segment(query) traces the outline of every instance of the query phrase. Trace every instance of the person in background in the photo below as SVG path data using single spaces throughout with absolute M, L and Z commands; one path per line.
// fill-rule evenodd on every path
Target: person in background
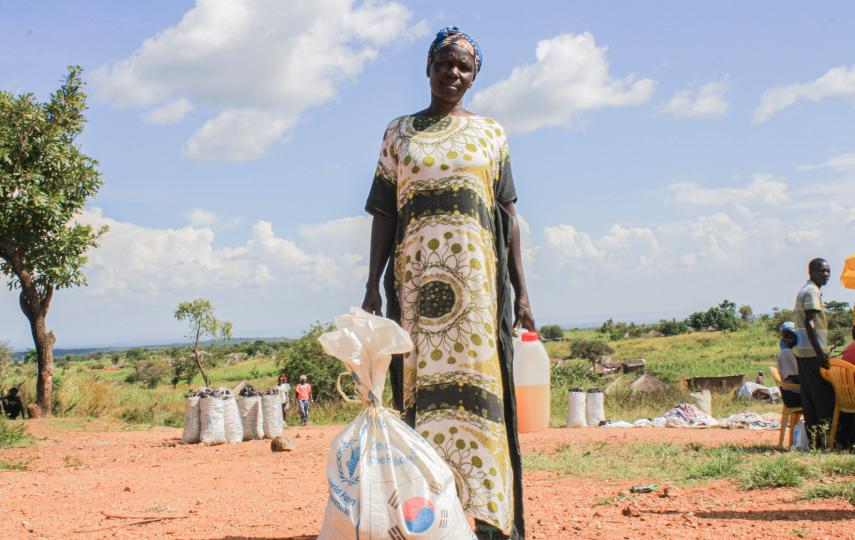
M 777 367 L 781 378 L 783 382 L 799 385 L 798 367 L 796 359 L 792 349 L 796 346 L 797 338 L 795 332 L 795 325 L 791 322 L 786 322 L 780 326 L 780 333 L 781 339 L 780 346 L 781 348 L 776 358 Z M 785 389 L 781 388 L 782 399 L 787 407 L 801 407 L 801 394 L 799 389 Z
M 757 375 L 755 379 L 755 383 L 762 386 L 765 386 L 764 377 L 762 371 L 758 371 Z
M 301 375 L 299 381 L 295 388 L 301 420 L 301 425 L 303 426 L 307 425 L 310 403 L 313 401 L 311 391 L 312 393 L 312 386 L 307 382 L 307 378 L 305 375 Z
M 23 419 L 25 410 L 17 388 L 11 388 L 6 396 L 2 398 L 2 407 L 6 416 L 10 419 L 15 420 L 20 414 Z
M 832 385 L 821 376 L 820 367 L 828 367 L 828 325 L 823 305 L 820 289 L 829 282 L 830 274 L 830 267 L 827 261 L 819 257 L 810 261 L 808 269 L 810 278 L 797 295 L 794 308 L 795 328 L 797 343 L 793 349 L 797 362 L 805 424 L 811 446 L 817 448 L 826 446 L 824 433 L 830 423 L 835 404 L 835 393 Z
M 291 388 L 286 374 L 281 374 L 279 378 L 277 386 L 280 396 L 283 414 L 283 418 L 285 418 L 290 407 L 291 401 Z

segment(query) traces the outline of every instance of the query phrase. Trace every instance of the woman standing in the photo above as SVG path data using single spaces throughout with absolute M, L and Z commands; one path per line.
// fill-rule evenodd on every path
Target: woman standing
M 369 276 L 363 309 L 379 314 L 381 310 L 380 278 L 392 254 L 386 273 L 387 317 L 399 322 L 412 336 L 415 347 L 391 372 L 397 405 L 405 411 L 408 422 L 435 447 L 454 472 L 464 510 L 476 519 L 478 538 L 524 538 L 521 475 L 512 374 L 511 283 L 514 290 L 515 327 L 535 328 L 522 269 L 519 234 L 514 205 L 516 199 L 505 132 L 495 120 L 465 111 L 461 105 L 481 66 L 482 56 L 476 40 L 454 27 L 439 31 L 428 52 L 427 69 L 432 97 L 427 109 L 392 120 L 385 131 L 378 165 L 365 209 L 373 215 Z

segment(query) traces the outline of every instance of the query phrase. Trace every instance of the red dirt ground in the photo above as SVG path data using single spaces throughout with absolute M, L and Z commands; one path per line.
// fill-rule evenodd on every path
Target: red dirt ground
M 176 444 L 181 430 L 166 428 L 130 432 L 105 423 L 59 420 L 28 420 L 31 434 L 45 439 L 32 448 L 0 451 L 3 462 L 27 461 L 29 471 L 0 471 L 0 538 L 153 538 L 255 539 L 312 537 L 319 531 L 326 497 L 324 465 L 330 442 L 341 426 L 288 427 L 285 433 L 295 441 L 296 451 L 272 454 L 268 440 L 210 447 Z M 626 501 L 598 506 L 597 499 L 614 496 L 632 484 L 649 480 L 611 481 L 580 480 L 540 471 L 525 475 L 526 515 L 530 539 L 603 538 L 812 538 L 855 539 L 855 509 L 844 500 L 796 501 L 797 490 L 781 489 L 744 492 L 726 481 L 678 490 L 675 497 L 659 498 L 654 493 L 639 497 L 625 517 Z M 522 436 L 523 452 L 542 451 L 560 443 L 597 442 L 612 444 L 646 441 L 711 444 L 734 443 L 742 444 L 775 443 L 776 432 L 640 428 L 632 429 L 556 429 Z M 109 519 L 105 514 L 132 516 L 187 516 L 179 519 L 141 523 L 143 519 Z

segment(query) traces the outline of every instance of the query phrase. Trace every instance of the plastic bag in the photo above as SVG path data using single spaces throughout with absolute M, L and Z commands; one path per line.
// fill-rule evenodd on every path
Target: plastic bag
M 247 440 L 264 439 L 263 416 L 261 404 L 262 400 L 260 396 L 240 396 L 236 399 L 242 425 L 243 435 L 243 440 Z
M 453 540 L 474 538 L 458 498 L 453 473 L 426 440 L 403 422 L 396 413 L 382 406 L 381 396 L 392 354 L 406 353 L 413 348 L 410 336 L 393 322 L 352 307 L 351 313 L 336 318 L 336 330 L 322 335 L 319 340 L 325 351 L 346 363 L 359 395 L 359 400 L 344 396 L 349 401 L 362 401 L 367 408 L 333 440 L 326 464 L 329 496 L 318 540 L 441 539 Z
M 575 389 L 571 389 L 568 394 L 568 418 L 566 427 L 576 428 L 579 427 L 586 427 L 586 393 L 580 390 Z
M 809 451 L 809 440 L 807 435 L 803 418 L 801 418 L 793 428 L 793 442 L 791 450 L 802 451 Z
M 211 396 L 204 396 L 199 400 L 201 426 L 200 431 L 200 441 L 204 444 L 209 445 L 213 445 L 226 443 L 225 427 L 224 423 L 223 402 L 222 398 Z
M 243 428 L 240 413 L 236 401 L 230 394 L 222 398 L 223 403 L 224 425 L 224 430 L 227 442 L 231 444 L 237 443 L 243 441 Z
M 604 404 L 604 395 L 602 390 L 588 390 L 585 403 L 586 407 L 585 418 L 588 426 L 597 427 L 601 424 L 600 423 L 605 421 Z
M 200 396 L 192 395 L 186 398 L 184 412 L 184 427 L 181 439 L 181 444 L 192 444 L 200 442 L 200 405 L 199 407 Z
M 281 402 L 281 399 L 277 392 L 268 392 L 261 398 L 262 402 L 263 432 L 265 438 L 271 439 L 279 435 L 283 432 L 285 426 Z

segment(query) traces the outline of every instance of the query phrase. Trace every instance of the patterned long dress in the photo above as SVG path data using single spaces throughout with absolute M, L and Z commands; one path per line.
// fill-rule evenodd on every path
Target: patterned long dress
M 479 116 L 403 116 L 390 123 L 385 132 L 379 160 L 366 210 L 397 219 L 397 232 L 393 263 L 387 271 L 388 316 L 396 320 L 411 334 L 416 348 L 403 359 L 403 400 L 411 425 L 432 444 L 454 471 L 465 512 L 518 538 L 523 536 L 519 457 L 510 365 L 510 315 L 507 261 L 510 222 L 502 205 L 516 200 L 505 133 L 495 120 Z

